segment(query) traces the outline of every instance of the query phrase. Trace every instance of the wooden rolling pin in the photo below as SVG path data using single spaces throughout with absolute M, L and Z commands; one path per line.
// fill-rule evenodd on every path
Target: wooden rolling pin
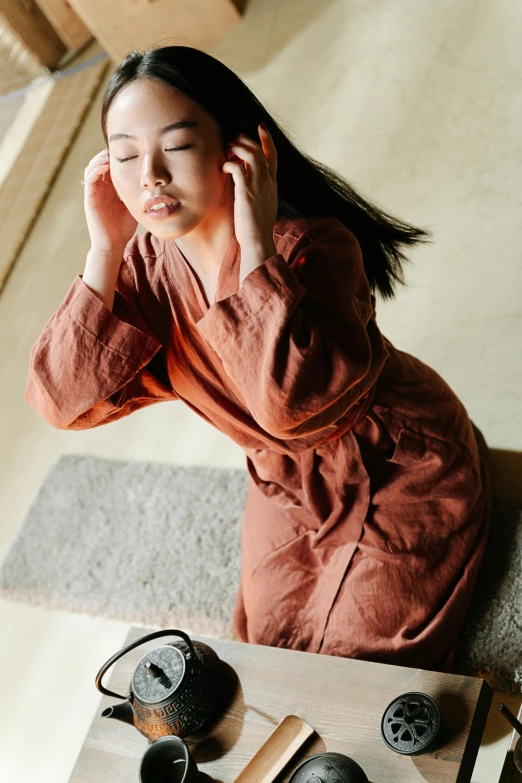
M 272 783 L 277 776 L 310 736 L 314 733 L 314 729 L 305 721 L 294 715 L 289 715 L 284 718 L 236 778 L 234 783 Z

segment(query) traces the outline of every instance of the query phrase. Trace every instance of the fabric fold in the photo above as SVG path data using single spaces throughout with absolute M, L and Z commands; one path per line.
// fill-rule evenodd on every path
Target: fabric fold
M 152 402 L 175 398 L 174 394 L 145 368 L 162 346 L 138 313 L 118 290 L 115 294 L 113 312 L 109 309 L 83 281 L 79 274 L 73 282 L 61 306 L 47 323 L 31 352 L 29 374 L 24 394 L 25 400 L 52 425 L 61 429 L 82 429 L 97 426 L 132 412 L 142 401 Z
M 329 249 L 328 262 L 324 263 L 325 230 L 315 238 L 310 236 L 307 243 L 297 241 L 286 259 L 280 253 L 270 258 L 247 275 L 239 291 L 215 303 L 197 323 L 198 330 L 220 358 L 227 374 L 240 389 L 255 420 L 270 434 L 280 439 L 297 438 L 325 429 L 342 417 L 370 390 L 389 354 L 374 325 L 374 307 L 368 285 L 354 295 L 352 280 L 355 270 L 346 264 L 349 257 L 353 267 L 361 263 L 356 254 L 349 255 L 345 233 L 329 227 L 333 248 Z

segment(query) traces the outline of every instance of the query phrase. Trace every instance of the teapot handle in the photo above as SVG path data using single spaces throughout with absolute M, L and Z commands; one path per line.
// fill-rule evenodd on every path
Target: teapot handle
M 123 699 L 128 697 L 108 690 L 103 686 L 102 681 L 103 676 L 116 661 L 128 652 L 145 642 L 162 636 L 171 635 L 176 635 L 182 638 L 188 646 L 192 655 L 196 657 L 201 661 L 199 654 L 195 649 L 189 636 L 184 632 L 177 630 L 162 630 L 147 635 L 133 642 L 115 654 L 105 663 L 97 674 L 95 683 L 98 690 L 105 695 Z

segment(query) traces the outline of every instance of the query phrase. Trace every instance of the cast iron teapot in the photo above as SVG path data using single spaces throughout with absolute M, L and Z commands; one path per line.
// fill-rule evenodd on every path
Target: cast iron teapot
M 133 725 L 151 741 L 163 736 L 174 735 L 185 737 L 196 731 L 212 717 L 219 703 L 220 660 L 215 651 L 206 644 L 196 641 L 192 642 L 188 635 L 178 630 L 164 630 L 149 634 L 128 645 L 113 656 L 105 663 L 96 676 L 96 686 L 102 694 L 126 700 L 104 710 L 101 716 L 115 718 Z M 166 635 L 179 636 L 182 641 L 166 643 L 146 653 L 140 660 L 133 673 L 129 692 L 126 697 L 108 690 L 102 684 L 102 678 L 109 668 L 126 653 L 145 642 Z

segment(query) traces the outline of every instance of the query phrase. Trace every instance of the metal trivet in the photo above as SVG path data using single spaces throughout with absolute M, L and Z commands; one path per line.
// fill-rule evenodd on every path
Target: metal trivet
M 408 692 L 394 699 L 387 708 L 381 720 L 381 735 L 387 746 L 398 753 L 405 755 L 415 755 L 435 746 L 438 738 L 441 724 L 441 718 L 439 709 L 435 701 L 428 695 L 418 692 Z

